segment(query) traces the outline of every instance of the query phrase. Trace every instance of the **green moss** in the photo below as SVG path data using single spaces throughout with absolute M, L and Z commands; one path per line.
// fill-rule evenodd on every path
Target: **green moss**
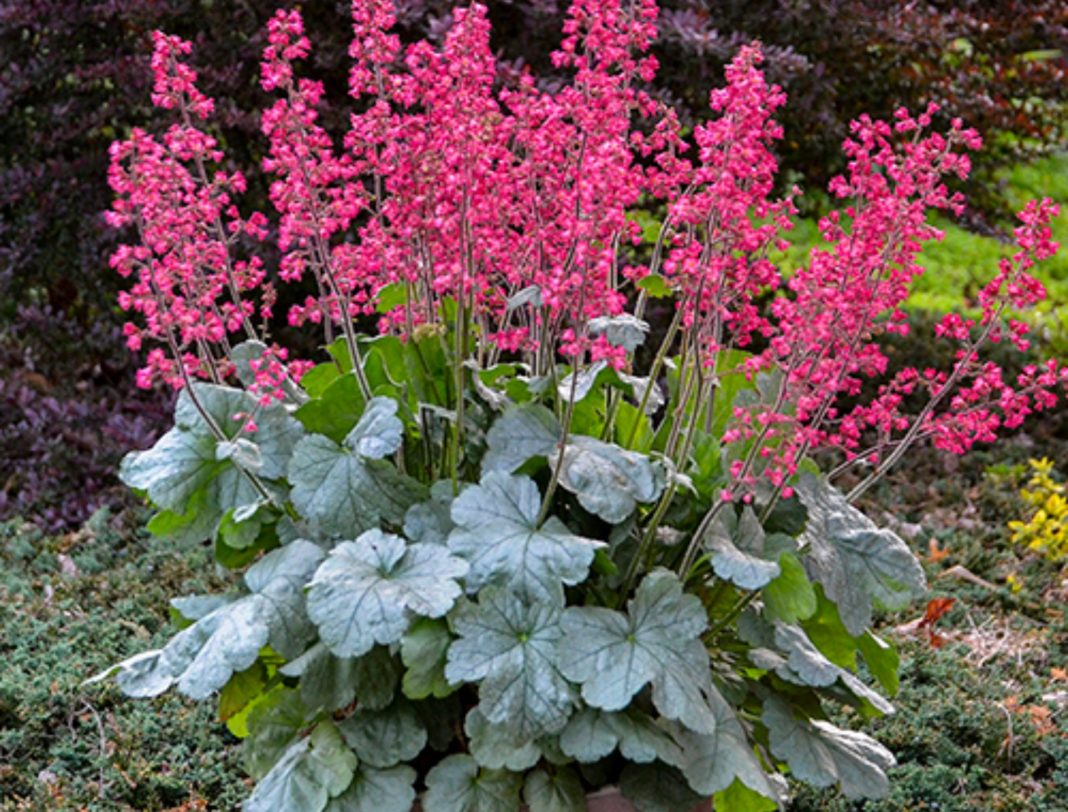
M 63 810 L 163 810 L 203 798 L 211 809 L 235 809 L 245 792 L 237 762 L 234 741 L 215 719 L 212 703 L 193 703 L 172 695 L 153 700 L 129 700 L 110 685 L 82 686 L 85 679 L 122 658 L 160 643 L 166 636 L 170 596 L 219 587 L 202 576 L 212 570 L 206 550 L 176 552 L 134 530 L 141 517 L 96 516 L 87 529 L 64 537 L 45 538 L 32 528 L 9 522 L 0 529 L 0 809 Z
M 868 731 L 897 755 L 898 766 L 890 772 L 891 786 L 889 797 L 881 801 L 853 802 L 807 787 L 800 787 L 790 810 L 794 812 L 894 812 L 987 810 L 1049 812 L 1068 808 L 1068 784 L 1063 779 L 1063 761 L 1068 725 L 1062 718 L 1059 729 L 1040 737 L 1025 716 L 1004 709 L 1011 688 L 1020 694 L 1020 702 L 1035 701 L 1039 686 L 1014 668 L 1003 666 L 978 671 L 963 663 L 964 650 L 958 645 L 936 650 L 914 643 L 903 663 L 901 695 L 897 699 L 898 713 L 870 725 Z M 1012 724 L 1011 750 L 1008 724 Z

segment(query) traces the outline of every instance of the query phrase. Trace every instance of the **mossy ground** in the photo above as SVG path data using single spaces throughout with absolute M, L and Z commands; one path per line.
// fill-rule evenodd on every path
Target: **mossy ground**
M 169 633 L 167 601 L 175 595 L 219 587 L 211 582 L 212 567 L 206 550 L 178 553 L 136 530 L 143 517 L 136 511 L 115 517 L 98 513 L 81 532 L 58 537 L 44 537 L 32 527 L 15 522 L 0 525 L 0 810 L 105 810 L 232 809 L 245 793 L 232 738 L 215 719 L 211 703 L 194 703 L 171 695 L 155 700 L 129 701 L 110 685 L 81 686 L 83 681 L 114 662 L 164 640 Z

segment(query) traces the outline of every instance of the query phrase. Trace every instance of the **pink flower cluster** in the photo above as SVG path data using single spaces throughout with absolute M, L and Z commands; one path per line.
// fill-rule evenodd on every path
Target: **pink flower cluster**
M 687 136 L 672 110 L 640 90 L 658 68 L 648 50 L 656 30 L 655 0 L 572 0 L 555 65 L 573 76 L 563 87 L 546 91 L 528 72 L 507 83 L 498 74 L 485 6 L 461 7 L 439 48 L 424 41 L 404 46 L 392 31 L 396 14 L 390 0 L 353 0 L 350 89 L 356 111 L 340 145 L 317 122 L 323 86 L 300 76 L 297 63 L 311 52 L 299 10 L 280 11 L 271 19 L 261 69 L 262 87 L 278 97 L 262 116 L 271 199 L 278 215 L 279 278 L 312 292 L 288 311 L 290 325 L 320 324 L 328 341 L 339 327 L 357 357 L 356 326 L 375 313 L 376 296 L 389 285 L 405 290 L 405 302 L 379 318 L 379 329 L 408 337 L 421 325 L 442 323 L 454 312 L 471 327 L 480 361 L 515 355 L 543 375 L 562 357 L 579 366 L 602 360 L 629 371 L 634 355 L 588 327 L 592 320 L 646 307 L 633 284 L 656 274 L 676 293 L 679 328 L 668 336 L 690 366 L 685 393 L 711 403 L 730 349 L 747 349 L 744 372 L 767 377 L 767 399 L 736 410 L 724 441 L 750 441 L 748 454 L 733 463 L 734 493 L 750 493 L 762 478 L 781 488 L 806 454 L 826 446 L 880 467 L 920 437 L 959 452 L 1051 404 L 1067 374 L 1056 363 L 1028 369 L 1013 382 L 978 354 L 984 343 L 1005 339 L 1026 350 L 1027 325 L 1013 316 L 1046 295 L 1031 268 L 1056 250 L 1048 227 L 1057 210 L 1047 201 L 1028 205 L 1016 234 L 1020 250 L 982 291 L 977 321 L 952 313 L 937 326 L 937 335 L 958 345 L 956 364 L 949 370 L 891 370 L 878 337 L 908 331 L 906 303 L 923 244 L 941 236 L 927 221 L 931 210 L 959 211 L 963 201 L 946 188 L 947 176 L 966 177 L 979 136 L 955 120 L 944 133 L 934 129 L 935 105 L 915 117 L 902 109 L 890 123 L 860 117 L 844 145 L 849 169 L 829 187 L 842 206 L 820 221 L 823 240 L 804 266 L 786 274 L 771 258 L 791 226 L 795 193 L 776 199 L 774 143 L 783 133 L 773 117 L 786 95 L 763 77 L 759 45 L 743 47 L 726 72 L 726 85 L 710 95 L 711 117 Z M 218 169 L 225 160 L 215 140 L 193 123 L 213 111 L 187 64 L 189 42 L 156 33 L 153 101 L 181 118 L 160 139 L 140 131 L 112 147 L 113 225 L 137 227 L 139 240 L 116 251 L 111 265 L 134 280 L 120 303 L 140 317 L 126 328 L 131 349 L 155 341 L 140 382 L 226 378 L 231 336 L 263 338 L 276 296 L 263 263 L 250 250 L 269 235 L 266 216 L 241 216 L 232 199 L 246 187 L 242 174 Z M 306 368 L 274 346 L 255 367 L 256 390 L 267 403 Z M 633 212 L 638 207 L 664 214 L 656 239 L 648 246 Z M 890 375 L 875 396 L 856 403 L 867 381 Z M 922 392 L 925 405 L 914 415 L 904 408 Z

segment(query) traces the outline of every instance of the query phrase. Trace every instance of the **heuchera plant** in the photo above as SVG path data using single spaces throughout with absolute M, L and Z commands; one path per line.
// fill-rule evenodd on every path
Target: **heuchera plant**
M 856 122 L 845 145 L 850 169 L 829 188 L 842 206 L 821 221 L 823 240 L 804 267 L 786 275 L 771 261 L 791 223 L 792 199 L 773 199 L 775 114 L 786 98 L 762 76 L 760 46 L 743 47 L 710 99 L 713 118 L 685 134 L 672 110 L 640 90 L 657 69 L 648 52 L 657 10 L 652 0 L 574 0 L 556 62 L 573 80 L 548 91 L 527 74 L 509 87 L 497 84 L 484 7 L 460 9 L 442 44 L 399 45 L 390 2 L 353 2 L 350 130 L 338 145 L 316 123 L 323 87 L 296 74 L 310 47 L 297 11 L 281 11 L 271 20 L 261 84 L 278 98 L 262 117 L 276 226 L 236 205 L 245 183 L 201 124 L 213 111 L 185 60 L 190 44 L 158 32 L 153 101 L 177 118 L 162 137 L 139 131 L 112 148 L 113 225 L 137 229 L 138 240 L 117 250 L 112 265 L 132 282 L 120 303 L 139 317 L 126 327 L 130 348 L 152 347 L 140 380 L 180 388 L 174 427 L 153 448 L 127 456 L 121 476 L 159 508 L 149 528 L 178 542 L 212 538 L 221 565 L 241 574 L 230 593 L 174 600 L 180 631 L 164 648 L 139 654 L 110 671 L 129 695 L 154 696 L 172 687 L 197 700 L 217 696 L 220 716 L 245 743 L 253 812 L 409 812 L 419 792 L 424 810 L 583 810 L 586 793 L 615 785 L 645 812 L 677 812 L 710 797 L 719 809 L 770 810 L 785 802 L 787 775 L 858 798 L 885 794 L 892 755 L 869 737 L 829 723 L 826 708 L 845 704 L 865 718 L 887 713 L 897 684 L 895 650 L 870 630 L 875 607 L 897 609 L 926 590 L 921 566 L 904 542 L 850 505 L 921 439 L 956 454 L 1052 404 L 1068 376 L 1054 361 L 1010 379 L 979 354 L 993 340 L 1027 347 L 1026 326 L 1009 316 L 1044 297 L 1031 266 L 1051 254 L 1049 201 L 1032 203 L 1020 214 L 1019 251 L 982 291 L 975 319 L 947 316 L 937 336 L 959 348 L 951 369 L 889 371 L 878 336 L 909 329 L 904 306 L 923 243 L 939 237 L 927 213 L 961 207 L 942 179 L 966 174 L 980 138 L 957 121 L 947 133 L 930 130 L 932 112 Z M 323 331 L 328 361 L 296 360 L 268 336 L 277 279 L 302 291 L 288 324 Z M 282 259 L 272 273 L 255 248 L 275 239 Z M 656 331 L 643 319 L 654 303 L 671 321 Z M 639 225 L 638 210 L 661 214 L 656 227 Z M 855 485 L 844 495 L 831 482 L 847 473 Z

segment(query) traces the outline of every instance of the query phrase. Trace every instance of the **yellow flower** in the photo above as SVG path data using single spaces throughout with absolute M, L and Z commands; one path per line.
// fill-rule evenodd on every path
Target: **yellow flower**
M 1043 474 L 1048 474 L 1052 472 L 1053 468 L 1053 462 L 1046 457 L 1042 457 L 1041 459 L 1029 459 L 1029 465 L 1036 473 Z
M 1068 557 L 1068 502 L 1065 485 L 1052 478 L 1053 464 L 1047 457 L 1029 460 L 1033 473 L 1026 486 L 1020 489 L 1021 498 L 1036 509 L 1027 521 L 1013 520 L 1008 523 L 1008 529 L 1012 531 L 1011 542 L 1022 544 L 1054 561 Z
M 1045 502 L 1044 509 L 1047 514 L 1052 517 L 1061 517 L 1068 513 L 1068 501 L 1061 495 L 1057 493 L 1051 493 Z

